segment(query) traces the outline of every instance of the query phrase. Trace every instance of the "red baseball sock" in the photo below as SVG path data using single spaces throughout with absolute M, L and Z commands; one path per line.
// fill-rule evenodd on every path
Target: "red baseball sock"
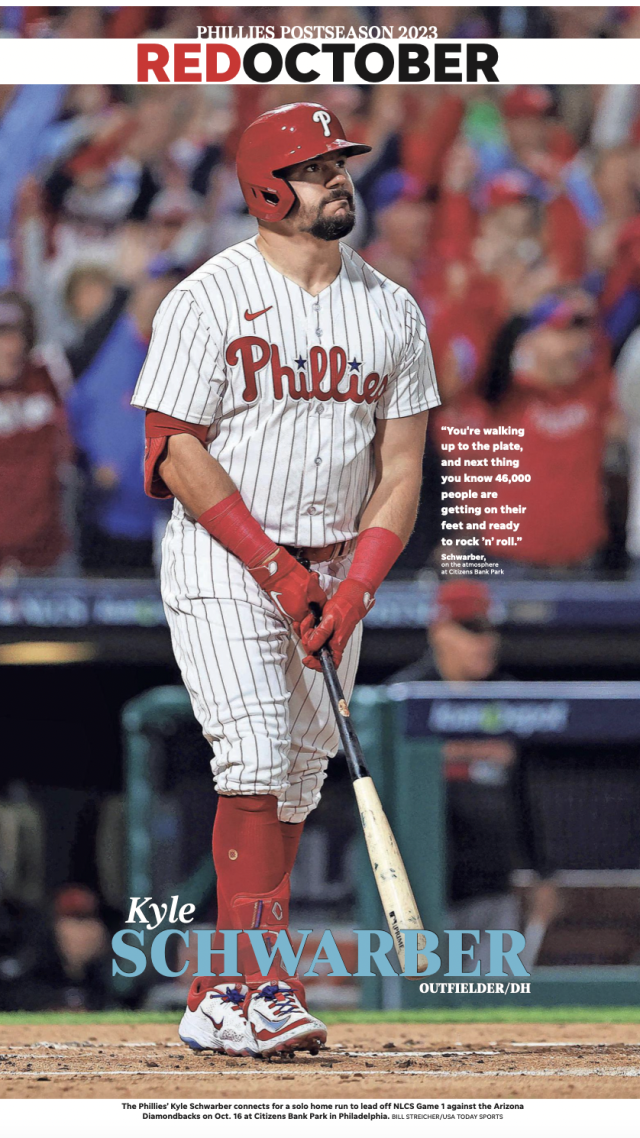
M 268 893 L 277 887 L 285 873 L 283 841 L 277 811 L 278 801 L 274 795 L 239 795 L 235 796 L 220 796 L 213 831 L 213 857 L 218 879 L 218 894 L 222 893 L 228 908 L 235 894 Z
M 280 824 L 284 846 L 285 864 L 285 871 L 290 875 L 295 862 L 304 825 L 304 821 L 297 823 L 286 822 L 281 820 Z M 291 976 L 288 981 L 305 1008 L 307 1007 L 305 990 L 302 981 L 296 976 Z
M 269 893 L 279 885 L 286 871 L 284 848 L 280 823 L 277 814 L 278 800 L 272 795 L 219 796 L 213 832 L 213 858 L 217 876 L 218 917 L 213 946 L 215 950 L 223 948 L 222 930 L 234 928 L 231 906 L 232 899 L 238 894 L 254 894 Z M 242 977 L 216 976 L 193 979 L 187 1003 L 193 1011 L 198 1006 L 205 992 L 219 984 L 240 984 L 244 982 Z M 211 968 L 215 971 L 222 965 L 222 956 L 213 956 Z M 242 960 L 237 967 L 242 971 Z
M 277 886 L 285 873 L 290 873 L 295 862 L 304 824 L 284 822 L 277 819 L 277 800 L 272 796 L 220 796 L 213 836 L 214 861 L 218 875 L 217 896 L 218 906 L 217 927 L 212 946 L 215 951 L 223 948 L 222 930 L 234 928 L 234 920 L 228 899 L 239 893 L 267 893 Z M 206 992 L 219 984 L 235 985 L 243 982 L 243 977 L 216 975 L 211 977 L 196 978 L 192 983 L 188 999 L 191 1010 L 195 1010 Z M 306 1007 L 303 984 L 294 976 L 290 981 Z M 215 969 L 221 965 L 222 956 L 215 956 L 211 965 Z
M 280 825 L 284 847 L 285 867 L 285 872 L 291 874 L 295 862 L 304 825 L 304 821 L 297 823 L 286 822 L 281 820 Z

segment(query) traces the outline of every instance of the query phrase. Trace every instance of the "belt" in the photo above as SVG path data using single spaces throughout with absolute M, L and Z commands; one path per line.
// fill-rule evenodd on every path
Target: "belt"
M 285 545 L 284 548 L 302 564 L 306 563 L 317 563 L 335 560 L 347 555 L 355 545 L 355 538 L 319 547 L 300 547 Z

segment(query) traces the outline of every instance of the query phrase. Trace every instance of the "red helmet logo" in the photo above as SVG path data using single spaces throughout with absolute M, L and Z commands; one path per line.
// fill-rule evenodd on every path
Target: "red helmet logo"
M 314 122 L 318 122 L 323 125 L 324 135 L 329 138 L 331 133 L 329 127 L 331 120 L 330 114 L 324 110 L 318 110 L 313 114 L 312 118 Z

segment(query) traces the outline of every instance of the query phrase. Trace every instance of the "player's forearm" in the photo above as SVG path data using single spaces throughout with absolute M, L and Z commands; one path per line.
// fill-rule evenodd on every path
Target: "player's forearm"
M 237 488 L 227 473 L 194 436 L 187 434 L 177 434 L 168 438 L 166 457 L 158 466 L 158 473 L 170 491 L 184 506 L 190 514 L 197 518 L 224 499 L 235 493 Z
M 392 471 L 380 480 L 363 514 L 359 528 L 361 534 L 367 529 L 377 527 L 387 529 L 396 534 L 405 546 L 414 528 L 418 509 L 422 476 L 422 466 L 421 461 L 419 467 L 414 463 L 403 464 L 399 469 Z
M 428 417 L 428 410 L 405 418 L 382 419 L 378 421 L 374 443 L 376 481 L 373 493 L 360 521 L 359 529 L 361 536 L 366 529 L 377 528 L 388 530 L 399 538 L 403 546 L 407 543 L 416 521 L 422 478 L 422 467 Z

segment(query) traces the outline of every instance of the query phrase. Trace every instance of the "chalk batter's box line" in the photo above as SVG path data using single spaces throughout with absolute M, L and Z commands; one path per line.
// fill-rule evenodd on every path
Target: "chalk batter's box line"
M 394 1048 L 382 1051 L 360 1051 L 342 1050 L 339 1046 L 320 1052 L 325 1057 L 381 1058 L 442 1057 L 504 1054 L 507 1049 L 512 1047 L 529 1048 L 580 1048 L 586 1050 L 590 1049 L 609 1048 L 636 1050 L 640 1049 L 640 1043 L 634 1043 L 607 1041 L 594 1042 L 566 1041 L 509 1041 L 496 1050 L 490 1049 L 463 1050 L 455 1047 L 437 1051 L 403 1051 Z M 42 1041 L 34 1044 L 6 1045 L 3 1051 L 32 1051 L 42 1049 L 80 1052 L 87 1050 L 109 1047 L 115 1050 L 123 1048 L 160 1048 L 185 1053 L 185 1045 L 152 1041 L 125 1041 L 114 1043 L 105 1042 L 67 1043 L 53 1043 Z
M 314 1067 L 304 1069 L 298 1068 L 296 1074 L 301 1077 L 308 1075 L 337 1076 L 341 1078 L 393 1076 L 395 1080 L 406 1076 L 436 1079 L 465 1078 L 554 1077 L 563 1078 L 568 1077 L 577 1078 L 599 1076 L 614 1078 L 640 1077 L 640 1068 L 609 1068 L 604 1067 L 555 1069 L 547 1068 L 536 1070 L 454 1071 L 406 1070 L 400 1071 L 382 1068 L 362 1071 L 325 1070 Z M 237 1079 L 245 1075 L 265 1077 L 277 1075 L 279 1068 L 269 1065 L 266 1070 L 247 1069 L 242 1071 L 219 1070 L 211 1071 L 160 1071 L 147 1069 L 135 1071 L 125 1070 L 74 1072 L 63 1071 L 59 1072 L 1 1072 L 0 1084 L 4 1078 L 26 1079 L 87 1078 L 109 1078 L 117 1076 L 156 1078 L 156 1076 L 189 1077 L 230 1076 Z

